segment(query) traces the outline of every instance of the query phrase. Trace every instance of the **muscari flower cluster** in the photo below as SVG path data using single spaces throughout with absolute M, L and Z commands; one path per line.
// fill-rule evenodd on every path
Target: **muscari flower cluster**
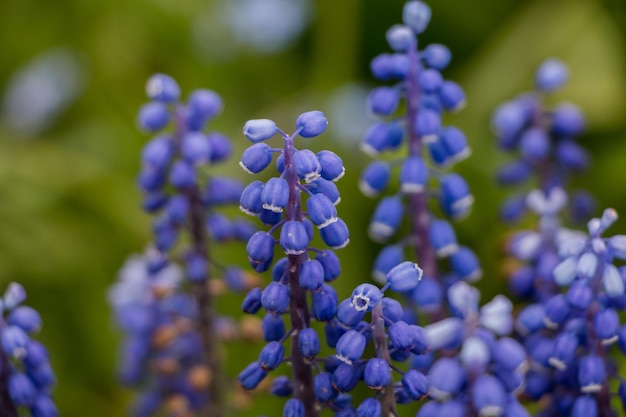
M 623 267 L 617 268 L 613 262 L 626 259 L 626 236 L 618 235 L 603 239 L 602 234 L 617 218 L 617 213 L 611 209 L 606 209 L 601 218 L 594 218 L 588 224 L 588 236 L 568 232 L 558 240 L 558 252 L 562 260 L 553 270 L 553 281 L 564 289 L 564 293 L 558 293 L 541 303 L 532 304 L 521 311 L 517 319 L 517 329 L 524 337 L 524 343 L 531 360 L 531 371 L 529 372 L 525 394 L 533 400 L 541 401 L 542 407 L 541 416 L 560 415 L 576 417 L 614 416 L 616 411 L 611 407 L 612 379 L 620 382 L 617 394 L 625 405 L 626 399 L 626 385 L 617 373 L 617 364 L 609 356 L 613 345 L 617 345 L 622 352 L 626 352 L 626 327 L 621 327 L 618 313 L 626 308 L 626 297 L 625 293 L 626 271 Z
M 225 323 L 214 310 L 211 287 L 216 280 L 209 278 L 221 275 L 226 286 L 233 291 L 247 291 L 250 286 L 250 276 L 238 268 L 221 265 L 209 257 L 209 245 L 233 240 L 246 242 L 257 228 L 244 218 L 232 220 L 217 210 L 221 207 L 237 203 L 244 184 L 234 179 L 209 174 L 208 168 L 229 158 L 233 147 L 225 135 L 215 132 L 204 133 L 206 124 L 222 111 L 222 100 L 215 92 L 202 89 L 192 92 L 186 102 L 181 102 L 179 86 L 171 77 L 159 73 L 148 80 L 146 88 L 150 101 L 139 110 L 138 123 L 143 130 L 157 135 L 144 146 L 141 159 L 142 165 L 137 182 L 144 193 L 143 210 L 156 215 L 153 225 L 154 240 L 145 257 L 142 272 L 139 260 L 133 261 L 122 275 L 134 275 L 142 284 L 150 301 L 133 302 L 130 308 L 113 299 L 120 324 L 125 330 L 128 338 L 124 347 L 123 358 L 135 357 L 138 361 L 131 366 L 122 361 L 126 382 L 147 386 L 145 398 L 151 398 L 150 407 L 138 408 L 142 410 L 156 410 L 158 406 L 174 403 L 178 411 L 189 412 L 208 409 L 212 415 L 219 416 L 222 412 L 223 384 L 220 380 L 221 357 L 217 343 L 220 323 Z M 169 285 L 161 298 L 161 276 L 175 274 L 169 265 L 171 259 L 183 262 L 186 285 Z M 166 369 L 149 366 L 153 361 L 167 363 Z M 151 411 L 138 414 L 150 415 Z M 124 291 L 113 291 L 117 295 Z
M 37 417 L 55 417 L 59 415 L 57 408 L 51 397 L 51 392 L 56 380 L 55 376 L 50 364 L 48 352 L 44 346 L 32 338 L 39 330 L 42 324 L 41 318 L 38 312 L 32 308 L 22 304 L 26 298 L 26 292 L 20 284 L 10 283 L 0 301 L 0 415 L 8 417 L 28 416 Z
M 501 149 L 514 154 L 516 159 L 502 166 L 497 175 L 498 183 L 508 186 L 519 186 L 533 181 L 532 189 L 537 187 L 547 194 L 554 188 L 566 189 L 567 181 L 572 174 L 579 173 L 587 169 L 590 163 L 586 151 L 574 141 L 584 130 L 586 126 L 584 115 L 575 104 L 564 102 L 550 109 L 545 103 L 548 95 L 564 86 L 569 76 L 567 68 L 560 60 L 548 59 L 541 64 L 535 74 L 535 91 L 521 95 L 500 105 L 494 112 L 491 123 Z M 580 191 L 571 195 L 571 217 L 575 220 L 584 222 L 591 216 L 594 204 L 591 195 Z M 501 209 L 501 218 L 508 222 L 516 222 L 526 211 L 526 192 L 517 193 L 506 200 Z
M 386 242 L 395 235 L 402 226 L 403 218 L 408 217 L 411 230 L 408 237 L 383 248 L 375 262 L 373 274 L 381 283 L 390 269 L 404 260 L 406 247 L 412 245 L 415 256 L 425 273 L 422 283 L 408 298 L 425 311 L 437 311 L 445 294 L 438 279 L 437 258 L 449 258 L 455 281 L 460 279 L 472 281 L 481 277 L 481 271 L 477 258 L 469 248 L 458 245 L 454 230 L 448 221 L 434 216 L 429 208 L 428 197 L 438 200 L 441 214 L 452 219 L 459 219 L 467 215 L 473 203 L 473 198 L 466 182 L 460 175 L 441 171 L 469 156 L 470 152 L 464 133 L 454 126 L 442 126 L 442 114 L 447 111 L 457 111 L 465 105 L 464 92 L 458 84 L 443 79 L 440 71 L 446 68 L 451 58 L 449 50 L 441 44 L 431 44 L 419 50 L 417 36 L 424 31 L 431 17 L 431 10 L 424 2 L 411 0 L 406 3 L 403 10 L 403 24 L 394 25 L 387 33 L 387 40 L 395 53 L 378 55 L 370 65 L 375 77 L 383 81 L 397 80 L 396 85 L 374 88 L 367 99 L 372 113 L 383 118 L 367 131 L 361 144 L 363 152 L 375 157 L 384 152 L 397 150 L 406 143 L 407 156 L 399 160 L 376 160 L 369 164 L 361 175 L 360 188 L 366 196 L 376 197 L 388 188 L 394 168 L 398 168 L 399 189 L 396 194 L 384 197 L 380 200 L 370 222 L 369 233 L 372 240 Z M 405 103 L 402 116 L 396 117 L 402 98 Z
M 527 355 L 523 345 L 510 336 L 513 327 L 512 304 L 506 297 L 499 295 L 482 307 L 478 308 L 480 295 L 477 289 L 463 281 L 457 281 L 448 288 L 447 299 L 453 316 L 425 326 L 425 338 L 433 350 L 443 354 L 436 361 L 432 355 L 414 358 L 413 366 L 426 372 L 429 385 L 429 401 L 421 408 L 416 417 L 436 417 L 491 416 L 524 417 L 529 415 L 516 398 L 525 385 L 525 377 L 528 366 Z

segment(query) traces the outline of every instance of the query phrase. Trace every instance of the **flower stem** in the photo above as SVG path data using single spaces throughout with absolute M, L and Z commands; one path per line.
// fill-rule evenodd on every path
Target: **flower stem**
M 377 357 L 384 359 L 387 363 L 391 364 L 391 358 L 388 350 L 387 337 L 385 331 L 384 320 L 383 316 L 382 303 L 378 303 L 372 311 L 373 331 L 373 337 L 375 349 Z M 393 378 L 385 388 L 384 388 L 380 397 L 380 401 L 382 408 L 381 416 L 397 416 L 395 398 L 394 383 Z
M 299 331 L 310 327 L 310 314 L 307 301 L 306 291 L 300 286 L 299 279 L 301 266 L 306 260 L 307 254 L 303 253 L 298 255 L 288 255 L 288 274 L 290 298 L 289 307 L 289 313 L 293 333 L 291 337 L 291 360 L 294 383 L 294 396 L 304 404 L 305 410 L 305 417 L 317 417 L 319 413 L 317 408 L 313 380 L 312 366 L 302 354 L 299 349 Z M 285 139 L 284 154 L 285 161 L 284 176 L 289 185 L 289 200 L 284 212 L 288 220 L 302 221 L 302 210 L 298 176 L 293 166 L 293 142 L 291 138 Z

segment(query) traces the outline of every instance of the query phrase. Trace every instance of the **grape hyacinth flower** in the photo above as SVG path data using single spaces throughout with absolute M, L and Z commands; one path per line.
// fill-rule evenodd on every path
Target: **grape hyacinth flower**
M 213 91 L 201 89 L 191 93 L 185 102 L 181 102 L 179 85 L 170 77 L 163 74 L 156 74 L 149 79 L 146 88 L 150 102 L 140 109 L 138 123 L 143 130 L 157 135 L 145 146 L 142 155 L 142 168 L 137 182 L 144 193 L 143 209 L 156 215 L 153 225 L 154 245 L 146 265 L 149 274 L 157 276 L 167 266 L 170 258 L 178 258 L 185 264 L 185 274 L 192 292 L 196 311 L 192 323 L 200 338 L 201 358 L 211 376 L 206 385 L 205 400 L 200 408 L 190 394 L 186 396 L 192 409 L 217 417 L 224 415 L 224 384 L 222 380 L 222 361 L 218 343 L 219 321 L 209 287 L 218 281 L 209 278 L 218 274 L 223 275 L 226 286 L 235 291 L 244 291 L 250 288 L 248 276 L 239 268 L 222 266 L 209 256 L 209 245 L 232 241 L 246 242 L 257 228 L 245 219 L 230 219 L 218 211 L 220 207 L 238 203 L 243 186 L 240 181 L 217 175 L 209 175 L 207 168 L 229 159 L 233 146 L 225 136 L 217 132 L 205 133 L 205 126 L 222 111 L 222 99 Z
M 425 339 L 432 349 L 446 353 L 431 363 L 425 363 L 416 357 L 415 364 L 420 368 L 428 368 L 429 397 L 432 401 L 426 404 L 418 413 L 418 417 L 433 417 L 442 415 L 485 416 L 502 416 L 517 415 L 521 407 L 516 398 L 525 385 L 525 376 L 528 369 L 528 360 L 524 346 L 509 335 L 513 328 L 512 303 L 505 297 L 499 294 L 491 301 L 479 308 L 480 295 L 477 289 L 462 281 L 458 281 L 449 287 L 447 296 L 453 316 L 425 326 Z M 457 409 L 459 414 L 448 414 L 443 411 L 450 407 Z
M 0 415 L 7 417 L 29 416 L 36 417 L 57 417 L 59 413 L 51 396 L 51 391 L 56 382 L 55 375 L 51 367 L 48 352 L 44 346 L 32 338 L 41 328 L 42 322 L 40 315 L 36 310 L 23 304 L 26 298 L 26 292 L 20 284 L 14 282 L 9 284 L 4 294 L 0 299 Z
M 264 182 L 255 180 L 243 190 L 240 200 L 240 210 L 257 218 L 270 229 L 256 232 L 250 238 L 247 245 L 248 260 L 255 271 L 262 272 L 272 269 L 272 281 L 264 289 L 254 288 L 247 295 L 242 306 L 245 313 L 254 314 L 263 309 L 266 313 L 263 322 L 264 338 L 268 343 L 261 352 L 257 361 L 253 362 L 239 374 L 239 382 L 245 389 L 254 389 L 272 371 L 286 361 L 290 362 L 292 370 L 291 390 L 275 390 L 277 394 L 294 395 L 285 406 L 284 415 L 316 417 L 321 406 L 337 410 L 346 407 L 336 401 L 328 378 L 323 373 L 314 378 L 313 371 L 318 369 L 316 356 L 320 353 L 320 337 L 311 324 L 311 318 L 321 322 L 328 322 L 334 319 L 337 312 L 337 294 L 329 284 L 341 274 L 339 260 L 332 250 L 320 250 L 310 246 L 316 228 L 324 244 L 333 249 L 341 249 L 349 243 L 349 234 L 346 224 L 338 215 L 336 207 L 340 200 L 335 182 L 344 175 L 343 161 L 331 151 L 314 152 L 295 148 L 295 138 L 313 138 L 323 133 L 328 123 L 323 113 L 317 110 L 302 113 L 296 120 L 295 132 L 289 136 L 271 120 L 264 119 L 250 120 L 244 126 L 243 133 L 253 144 L 243 153 L 240 164 L 245 171 L 258 174 L 270 165 L 276 154 L 276 168 L 279 175 Z M 277 134 L 283 138 L 282 147 L 273 148 L 265 142 Z M 286 358 L 283 343 L 291 337 L 291 356 Z M 286 256 L 274 262 L 276 245 Z M 283 320 L 284 314 L 289 316 L 287 329 Z M 305 203 L 302 195 L 308 196 Z
M 565 85 L 569 77 L 568 69 L 560 60 L 548 59 L 541 64 L 535 74 L 535 90 L 530 93 L 525 93 L 500 105 L 493 113 L 491 123 L 500 148 L 513 154 L 516 159 L 500 167 L 497 177 L 499 183 L 506 186 L 518 186 L 530 182 L 532 188 L 537 187 L 548 195 L 555 188 L 567 189 L 567 182 L 571 175 L 585 171 L 589 165 L 589 159 L 586 151 L 575 142 L 575 138 L 583 132 L 586 126 L 584 115 L 578 107 L 571 103 L 562 103 L 553 108 L 547 108 L 544 102 L 547 95 Z M 580 222 L 586 221 L 592 214 L 594 206 L 593 200 L 588 193 L 578 191 L 570 194 L 570 217 Z M 521 191 L 510 197 L 501 207 L 501 216 L 504 221 L 512 223 L 520 219 L 526 211 L 527 207 L 524 203 L 527 192 Z
M 588 222 L 588 236 L 574 233 L 559 233 L 558 252 L 561 260 L 553 269 L 554 282 L 564 289 L 543 302 L 527 306 L 518 316 L 516 325 L 518 330 L 525 338 L 524 342 L 532 362 L 526 394 L 533 399 L 550 398 L 543 403 L 542 415 L 563 414 L 578 416 L 586 409 L 593 415 L 613 416 L 615 412 L 611 405 L 612 378 L 623 383 L 617 372 L 617 365 L 609 355 L 612 346 L 616 345 L 625 353 L 624 332 L 618 313 L 626 309 L 626 270 L 615 266 L 613 262 L 626 260 L 626 236 L 618 235 L 607 238 L 602 237 L 603 232 L 616 221 L 617 213 L 612 209 L 606 209 L 601 218 L 595 218 Z M 530 378 L 537 382 L 531 385 Z
M 408 153 L 400 160 L 376 160 L 369 164 L 362 173 L 359 185 L 364 194 L 371 197 L 385 195 L 379 202 L 370 222 L 369 235 L 375 242 L 386 243 L 399 234 L 406 216 L 410 227 L 408 236 L 389 246 L 385 246 L 376 259 L 373 274 L 374 278 L 382 282 L 391 268 L 405 260 L 405 247 L 412 247 L 413 255 L 423 269 L 425 277 L 419 289 L 408 295 L 413 304 L 431 313 L 439 312 L 442 291 L 437 258 L 448 258 L 455 278 L 470 281 L 480 278 L 481 270 L 476 257 L 470 249 L 459 245 L 452 227 L 448 221 L 434 216 L 428 197 L 436 197 L 441 214 L 451 219 L 461 219 L 469 213 L 473 203 L 473 197 L 466 182 L 460 175 L 443 171 L 471 155 L 464 132 L 453 126 L 444 126 L 442 122 L 443 113 L 459 111 L 465 105 L 465 95 L 460 86 L 452 81 L 445 80 L 441 74 L 450 61 L 450 51 L 444 46 L 436 43 L 419 50 L 417 38 L 426 28 L 432 15 L 428 5 L 422 1 L 410 0 L 405 3 L 403 11 L 403 23 L 392 26 L 387 33 L 387 40 L 394 52 L 377 56 L 371 63 L 372 74 L 379 80 L 396 82 L 393 86 L 377 87 L 371 91 L 368 101 L 371 112 L 381 119 L 366 132 L 360 148 L 371 157 L 378 157 L 386 151 L 396 151 L 405 144 Z M 390 184 L 394 167 L 398 167 L 398 189 L 394 194 L 384 195 L 393 188 Z M 404 114 L 397 115 L 401 99 L 405 101 Z

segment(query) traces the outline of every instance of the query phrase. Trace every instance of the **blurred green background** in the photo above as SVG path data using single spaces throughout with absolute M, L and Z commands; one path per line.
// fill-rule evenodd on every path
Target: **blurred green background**
M 330 120 L 329 132 L 310 145 L 315 149 L 330 148 L 343 156 L 349 173 L 339 185 L 344 199 L 338 210 L 351 229 L 351 245 L 340 253 L 344 270 L 338 291 L 343 298 L 355 283 L 368 278 L 370 261 L 379 248 L 369 242 L 365 232 L 373 204 L 355 189 L 359 172 L 368 159 L 357 150 L 358 138 L 369 122 L 363 100 L 368 88 L 376 84 L 369 72 L 369 62 L 376 54 L 389 51 L 384 35 L 388 27 L 399 21 L 403 0 L 62 0 L 48 2 L 32 0 L 0 1 L 0 92 L 3 98 L 0 125 L 0 288 L 14 280 L 23 283 L 29 294 L 28 304 L 40 310 L 45 324 L 40 336 L 50 350 L 59 382 L 54 394 L 63 416 L 123 416 L 132 394 L 115 383 L 115 364 L 120 335 L 113 326 L 105 293 L 127 255 L 140 252 L 149 240 L 149 217 L 141 212 L 135 180 L 140 149 L 148 138 L 135 127 L 136 110 L 145 101 L 144 82 L 154 72 L 166 72 L 178 80 L 184 93 L 200 87 L 215 89 L 225 100 L 225 113 L 210 126 L 234 139 L 237 155 L 247 146 L 240 129 L 248 118 L 273 118 L 287 131 L 301 110 L 323 109 Z M 497 205 L 509 192 L 498 189 L 492 179 L 495 167 L 507 158 L 496 149 L 488 124 L 489 114 L 498 103 L 532 87 L 533 69 L 546 57 L 560 57 L 570 66 L 571 82 L 550 100 L 571 100 L 582 107 L 588 118 L 588 131 L 581 140 L 593 157 L 592 169 L 574 182 L 596 194 L 600 208 L 610 206 L 626 213 L 626 7 L 624 0 L 475 0 L 432 0 L 433 20 L 419 42 L 447 44 L 454 58 L 444 75 L 465 87 L 469 106 L 446 120 L 463 128 L 470 141 L 474 155 L 457 167 L 467 177 L 477 201 L 472 215 L 458 225 L 459 240 L 479 252 L 485 272 L 482 285 L 489 296 L 505 290 L 500 271 L 504 228 L 495 221 Z M 239 358 L 231 367 L 233 374 L 243 367 L 243 355 L 252 359 L 256 352 L 235 344 L 228 346 L 229 356 Z M 248 180 L 234 162 L 218 169 Z M 272 402 L 263 402 L 257 413 L 280 415 Z M 229 252 L 229 257 L 245 262 L 241 246 Z M 613 231 L 625 233 L 626 221 L 620 220 Z M 237 415 L 256 415 L 250 408 Z

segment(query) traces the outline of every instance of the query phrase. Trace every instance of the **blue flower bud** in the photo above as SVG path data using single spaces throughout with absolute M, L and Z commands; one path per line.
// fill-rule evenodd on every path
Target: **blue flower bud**
M 242 155 L 239 165 L 247 172 L 251 174 L 259 173 L 265 169 L 272 161 L 272 155 L 270 146 L 262 142 L 253 145 L 246 149 Z
M 382 81 L 390 80 L 395 78 L 404 79 L 409 69 L 409 58 L 404 54 L 399 53 L 397 54 L 381 54 L 374 58 L 371 62 L 370 68 L 374 76 Z
M 438 112 L 428 109 L 423 109 L 416 114 L 415 125 L 415 133 L 421 136 L 423 141 L 427 143 L 436 140 L 441 128 L 441 117 Z
M 388 116 L 394 113 L 397 109 L 400 97 L 399 91 L 395 88 L 391 87 L 377 87 L 370 92 L 367 99 L 369 105 L 369 109 L 373 114 L 381 116 Z
M 418 156 L 414 156 L 405 158 L 402 164 L 399 175 L 400 189 L 403 194 L 416 194 L 424 192 L 428 178 L 428 168 L 422 158 Z
M 342 178 L 345 173 L 345 168 L 342 160 L 338 155 L 331 151 L 323 150 L 317 153 L 317 157 L 321 167 L 321 175 L 324 179 L 335 182 Z
M 480 370 L 485 369 L 491 358 L 489 347 L 485 341 L 482 338 L 475 336 L 464 339 L 459 357 L 465 367 L 474 370 Z
M 30 410 L 32 417 L 58 417 L 59 413 L 57 408 L 52 399 L 46 394 L 40 392 L 37 397 L 34 401 L 30 406 Z
M 530 166 L 524 161 L 514 161 L 503 166 L 499 168 L 497 175 L 497 179 L 499 184 L 507 186 L 520 184 L 526 181 L 529 177 L 532 172 L 531 166 Z
M 419 400 L 428 394 L 429 385 L 428 384 L 428 380 L 425 375 L 415 369 L 411 369 L 404 374 L 402 378 L 402 385 L 407 394 L 414 400 Z
M 575 136 L 581 134 L 585 127 L 585 121 L 582 111 L 576 106 L 569 103 L 564 103 L 555 108 L 552 113 L 552 130 L 556 135 L 568 137 Z
M 452 81 L 444 81 L 440 88 L 438 92 L 440 100 L 443 107 L 448 110 L 456 112 L 461 109 L 465 106 L 465 94 L 462 88 L 456 83 Z
M 369 226 L 368 233 L 372 239 L 378 242 L 385 241 L 395 234 L 403 217 L 404 207 L 400 198 L 395 196 L 386 197 L 379 201 Z
M 441 305 L 443 293 L 440 284 L 434 279 L 429 277 L 425 277 L 421 280 L 420 285 L 415 287 L 411 294 L 411 298 L 416 305 L 418 306 L 424 311 L 430 312 L 439 310 Z
M 402 142 L 404 130 L 400 124 L 392 122 L 390 123 L 380 122 L 372 125 L 366 132 L 359 148 L 365 153 L 373 157 L 377 156 L 381 152 L 388 150 L 393 150 L 398 148 Z
M 54 373 L 50 364 L 46 364 L 34 369 L 28 369 L 27 372 L 28 376 L 35 386 L 41 389 L 51 387 L 56 383 L 56 378 Z
M 301 287 L 307 290 L 313 291 L 319 289 L 324 282 L 324 270 L 322 265 L 319 261 L 315 260 L 308 260 L 302 263 L 299 277 L 299 282 Z
M 34 340 L 30 340 L 26 348 L 26 356 L 22 358 L 23 361 L 26 367 L 33 369 L 48 363 L 49 359 L 49 355 L 45 347 L 41 343 Z
M 349 232 L 347 226 L 343 220 L 338 217 L 336 222 L 332 223 L 326 227 L 320 230 L 321 237 L 325 244 L 334 249 L 340 249 L 345 247 L 349 242 Z
M 611 297 L 617 297 L 624 294 L 624 282 L 621 277 L 616 267 L 611 264 L 605 263 L 603 267 L 602 281 L 604 289 L 607 295 Z
M 458 250 L 451 255 L 450 258 L 451 265 L 454 271 L 464 280 L 471 282 L 478 280 L 482 275 L 482 271 L 478 262 L 478 259 L 471 249 L 461 246 Z
M 466 138 L 463 132 L 455 127 L 451 126 L 445 128 L 440 131 L 440 140 L 449 155 L 449 162 L 458 162 L 468 157 L 471 152 L 469 147 L 468 147 Z
M 252 142 L 256 143 L 267 140 L 274 136 L 277 131 L 277 127 L 274 121 L 267 119 L 254 119 L 246 122 L 243 129 L 243 133 L 246 138 Z
M 576 352 L 578 345 L 578 339 L 573 333 L 561 333 L 555 340 L 552 354 L 549 359 L 549 364 L 560 370 L 565 370 L 570 363 L 575 359 Z
M 337 187 L 334 182 L 320 178 L 307 185 L 308 189 L 315 194 L 323 194 L 327 196 L 331 202 L 335 205 L 339 204 L 341 200 Z
M 374 262 L 374 268 L 372 274 L 375 280 L 383 284 L 386 282 L 386 275 L 392 268 L 400 263 L 404 260 L 404 250 L 402 246 L 398 245 L 390 245 L 384 247 L 379 253 Z
M 215 117 L 220 114 L 223 108 L 223 102 L 220 96 L 215 91 L 204 89 L 199 89 L 194 91 L 193 91 L 188 100 L 188 105 L 187 107 L 188 113 L 187 117 L 188 121 L 188 127 L 192 130 L 201 130 L 207 121 Z
M 170 198 L 167 203 L 165 210 L 165 214 L 168 220 L 172 225 L 179 226 L 183 225 L 187 220 L 189 212 L 189 206 L 190 208 L 189 199 L 184 195 L 175 195 Z
M 298 177 L 308 183 L 309 183 L 321 177 L 321 165 L 316 154 L 306 148 L 305 150 L 296 151 L 293 156 L 293 165 Z
M 339 260 L 337 256 L 333 251 L 329 250 L 323 250 L 317 254 L 315 260 L 321 263 L 324 271 L 324 282 L 332 282 L 339 276 L 341 272 L 341 268 Z
M 304 404 L 301 400 L 294 398 L 290 398 L 285 404 L 283 411 L 283 417 L 305 417 L 305 408 Z
M 586 310 L 594 299 L 594 294 L 585 281 L 575 281 L 570 287 L 566 295 L 567 302 L 573 307 L 580 310 Z
M 3 350 L 10 356 L 18 359 L 24 357 L 27 353 L 27 347 L 29 343 L 29 338 L 25 331 L 20 327 L 13 325 L 9 325 L 0 329 L 0 341 L 1 341 Z
M 298 255 L 305 252 L 310 242 L 309 236 L 303 223 L 299 221 L 287 221 L 281 228 L 279 243 L 284 252 L 289 255 Z
M 192 253 L 187 257 L 186 262 L 186 266 L 187 276 L 191 282 L 206 282 L 208 275 L 208 263 L 206 258 L 204 254 Z
M 197 179 L 195 170 L 193 166 L 183 161 L 176 161 L 172 166 L 169 177 L 169 180 L 173 187 L 180 189 L 190 188 L 196 185 L 196 181 Z
M 212 152 L 211 153 L 211 162 L 216 163 L 223 162 L 231 156 L 233 150 L 233 146 L 231 142 L 228 138 L 221 134 L 216 132 L 210 132 L 207 136 Z
M 140 109 L 138 117 L 138 123 L 140 128 L 148 132 L 156 132 L 166 127 L 170 120 L 170 114 L 167 105 L 161 102 L 151 102 L 143 105 Z
M 508 396 L 501 382 L 494 376 L 482 374 L 474 382 L 472 388 L 472 402 L 474 407 L 480 415 L 494 415 L 498 416 L 503 414 L 507 402 Z
M 157 249 L 161 251 L 165 252 L 172 248 L 175 244 L 178 238 L 178 232 L 175 227 L 169 223 L 166 218 L 162 218 L 159 220 L 157 220 L 153 226 L 154 237 L 155 241 L 154 243 Z
M 316 375 L 314 379 L 314 387 L 316 398 L 319 402 L 323 403 L 334 400 L 337 397 L 338 393 L 332 386 L 332 376 L 329 372 L 324 372 Z
M 556 266 L 553 271 L 553 276 L 557 284 L 564 286 L 571 284 L 576 277 L 576 273 L 578 264 L 578 259 L 575 257 L 568 257 Z
M 494 130 L 501 142 L 500 145 L 510 149 L 511 145 L 515 138 L 521 131 L 529 121 L 529 116 L 523 103 L 519 101 L 512 101 L 501 104 L 495 111 L 493 114 L 491 123 Z
M 318 291 L 312 293 L 312 302 L 311 311 L 314 318 L 319 321 L 329 321 L 333 319 L 337 312 L 338 298 L 334 289 L 330 286 L 324 283 Z
M 257 227 L 252 223 L 244 219 L 238 218 L 231 222 L 231 233 L 234 238 L 241 242 L 247 242 L 253 234 L 257 231 Z
M 525 130 L 522 134 L 519 140 L 519 147 L 521 155 L 528 160 L 533 161 L 541 160 L 547 157 L 550 151 L 550 138 L 544 129 L 539 127 L 535 127 Z
M 344 325 L 348 327 L 354 327 L 359 324 L 364 317 L 367 311 L 361 310 L 357 310 L 352 303 L 352 299 L 346 299 L 338 306 L 337 315 L 337 319 Z
M 278 282 L 273 281 L 263 290 L 261 302 L 265 310 L 274 314 L 282 314 L 286 312 L 289 306 L 289 287 Z
M 212 151 L 210 143 L 206 135 L 200 132 L 189 132 L 182 137 L 181 144 L 181 155 L 189 164 L 205 164 L 210 162 Z
M 598 392 L 601 390 L 605 382 L 606 374 L 604 360 L 596 355 L 591 354 L 583 357 L 580 361 L 578 372 L 578 384 L 579 382 L 581 392 L 587 394 Z
M 451 54 L 449 50 L 446 46 L 439 44 L 430 44 L 421 52 L 421 57 L 426 63 L 430 67 L 439 70 L 445 69 L 448 65 L 451 59 Z
M 380 358 L 372 358 L 367 361 L 364 373 L 364 379 L 367 386 L 372 389 L 380 390 L 386 387 L 391 380 L 391 369 L 388 362 L 384 359 Z
M 301 129 L 299 135 L 305 138 L 311 138 L 319 135 L 323 133 L 328 125 L 328 121 L 323 112 L 319 111 L 310 111 L 301 114 L 296 121 L 296 129 Z
M 563 86 L 567 81 L 569 76 L 567 67 L 559 60 L 555 59 L 548 59 L 540 65 L 535 74 L 535 84 L 536 88 L 542 91 L 549 92 L 556 90 Z
M 405 351 L 412 350 L 415 346 L 417 342 L 417 335 L 406 322 L 402 321 L 397 321 L 391 325 L 388 329 L 388 333 L 389 339 L 395 348 Z
M 404 52 L 408 50 L 415 42 L 415 35 L 410 27 L 398 24 L 394 24 L 386 33 L 386 38 L 391 48 L 395 51 L 400 52 Z
M 617 341 L 620 324 L 619 318 L 615 310 L 608 308 L 596 313 L 593 321 L 595 336 L 600 339 L 603 345 L 609 345 Z
M 173 140 L 170 136 L 162 135 L 154 138 L 145 145 L 142 152 L 141 160 L 144 167 L 159 170 L 165 170 L 170 163 L 174 154 L 174 145 Z
M 598 417 L 598 408 L 596 400 L 593 396 L 585 395 L 577 398 L 573 406 L 570 417 Z
M 386 277 L 386 280 L 392 290 L 398 292 L 406 292 L 411 290 L 416 287 L 422 277 L 423 273 L 422 269 L 415 263 L 407 261 L 396 266 L 389 271 Z
M 557 161 L 561 164 L 575 171 L 584 171 L 589 165 L 589 158 L 587 152 L 579 146 L 571 141 L 563 140 L 557 145 L 556 154 Z
M 19 306 L 11 311 L 7 319 L 7 323 L 10 325 L 17 326 L 26 332 L 31 334 L 38 331 L 41 327 L 42 322 L 41 317 L 37 311 L 30 307 L 26 306 Z
M 450 317 L 431 324 L 425 327 L 425 337 L 428 344 L 432 349 L 439 349 L 443 347 L 447 347 L 450 348 L 458 346 L 462 340 L 463 329 L 464 327 L 463 320 L 456 317 Z
M 343 335 L 342 335 L 337 343 L 336 348 L 337 353 L 336 356 L 347 364 L 351 364 L 362 357 L 366 344 L 366 339 L 364 335 L 354 330 L 350 330 Z
M 363 367 L 359 367 L 353 366 L 348 363 L 341 363 L 333 373 L 332 380 L 333 388 L 340 392 L 349 392 L 353 390 L 358 382 L 363 372 Z
M 403 23 L 411 28 L 417 34 L 422 33 L 426 28 L 431 18 L 432 13 L 430 8 L 425 2 L 412 0 L 404 4 L 402 16 Z
M 261 381 L 267 376 L 267 372 L 263 370 L 258 362 L 251 362 L 238 376 L 238 380 L 242 387 L 248 390 L 256 388 Z
M 455 219 L 465 216 L 469 211 L 474 201 L 474 199 L 465 180 L 460 176 L 456 174 L 447 174 L 441 180 L 441 189 L 440 204 L 444 212 L 451 217 Z
M 526 352 L 524 348 L 520 343 L 513 339 L 508 337 L 498 339 L 492 351 L 493 359 L 494 362 L 503 369 L 509 371 L 524 371 L 526 364 Z
M 37 394 L 37 389 L 28 377 L 24 373 L 16 372 L 9 375 L 8 386 L 8 391 L 10 398 L 16 406 L 30 406 L 36 398 Z
M 156 192 L 160 192 L 162 187 L 165 185 L 166 179 L 165 172 L 157 170 L 149 169 L 142 169 L 138 175 L 137 182 L 140 188 L 145 192 L 151 193 Z
M 499 335 L 507 335 L 511 332 L 513 325 L 512 310 L 513 306 L 510 300 L 506 296 L 498 295 L 489 302 L 483 305 L 480 309 L 480 317 L 479 322 L 482 327 L 491 331 Z
M 441 358 L 435 362 L 428 373 L 429 389 L 430 396 L 436 399 L 444 399 L 459 392 L 465 381 L 465 373 L 463 369 L 460 365 L 457 360 L 449 358 Z
M 267 210 L 278 213 L 282 213 L 289 200 L 289 183 L 283 178 L 274 177 L 269 179 L 263 188 L 261 194 L 262 207 Z
M 242 304 L 242 309 L 244 313 L 251 314 L 256 314 L 260 309 L 262 305 L 261 299 L 262 297 L 262 290 L 259 288 L 252 288 L 247 294 Z
M 435 250 L 436 255 L 439 257 L 446 257 L 455 253 L 458 249 L 455 232 L 451 225 L 447 221 L 436 219 L 430 221 L 429 230 L 429 239 L 430 243 Z
M 273 259 L 274 249 L 274 239 L 270 234 L 260 231 L 254 234 L 249 240 L 246 248 L 250 265 L 258 272 L 264 272 L 270 266 L 266 264 Z
M 284 336 L 285 332 L 285 327 L 283 319 L 280 315 L 274 315 L 270 313 L 267 313 L 262 320 L 262 324 L 263 336 L 265 341 L 278 341 Z
M 207 182 L 203 196 L 203 204 L 208 205 L 222 205 L 233 204 L 239 202 L 242 193 L 244 189 L 243 183 L 239 180 L 226 177 L 212 177 Z
M 382 407 L 379 401 L 375 398 L 367 398 L 359 405 L 356 411 L 356 417 L 381 417 Z
M 285 350 L 281 342 L 275 341 L 271 341 L 260 352 L 258 361 L 259 365 L 263 370 L 268 372 L 277 368 L 281 364 L 284 354 Z
M 314 194 L 308 199 L 306 204 L 309 217 L 313 223 L 320 229 L 322 229 L 337 221 L 337 210 L 331 201 L 323 194 Z
M 240 201 L 240 210 L 247 214 L 252 215 L 260 214 L 263 210 L 263 202 L 261 198 L 262 192 L 265 185 L 262 181 L 254 181 L 244 188 L 241 194 Z
M 293 385 L 290 379 L 286 376 L 277 376 L 273 381 L 270 391 L 272 394 L 281 397 L 290 397 L 293 393 Z
M 148 97 L 152 100 L 168 103 L 178 101 L 180 97 L 180 89 L 176 81 L 171 77 L 167 75 L 158 73 L 151 76 L 146 83 L 146 92 Z
M 316 331 L 311 328 L 306 328 L 299 331 L 298 336 L 298 348 L 301 354 L 306 357 L 310 359 L 314 357 L 319 353 L 321 348 L 319 338 Z
M 391 174 L 391 169 L 388 163 L 380 161 L 373 161 L 362 171 L 359 183 L 359 188 L 363 194 L 369 197 L 376 197 L 387 187 Z

